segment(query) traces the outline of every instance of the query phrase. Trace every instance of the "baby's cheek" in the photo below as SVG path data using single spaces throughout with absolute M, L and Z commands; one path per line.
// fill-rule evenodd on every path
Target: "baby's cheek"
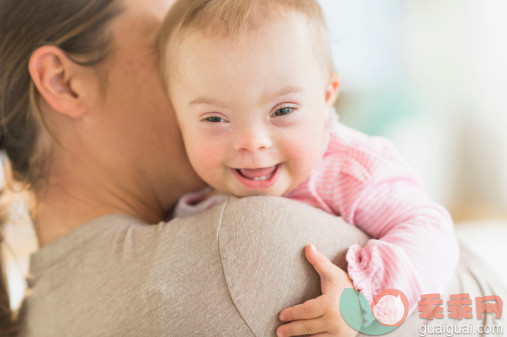
M 220 175 L 219 170 L 221 169 L 223 161 L 223 152 L 219 145 L 208 141 L 206 142 L 193 142 L 187 146 L 187 152 L 191 163 L 194 169 L 202 179 L 209 183 Z
M 322 153 L 323 143 L 323 138 L 321 135 L 311 134 L 304 134 L 304 133 L 299 136 L 291 138 L 286 147 L 286 151 L 292 158 L 302 160 L 308 160 Z
M 322 155 L 323 143 L 321 137 L 310 136 L 308 137 L 293 137 L 290 142 L 287 143 L 284 149 L 285 156 L 294 178 L 300 183 L 310 174 L 312 169 L 318 164 Z
M 308 157 L 309 153 L 311 153 L 311 146 L 307 143 L 298 138 L 297 139 L 293 139 L 290 143 L 285 146 L 284 152 L 288 158 L 289 160 L 298 162 L 299 161 L 300 161 L 306 157 Z

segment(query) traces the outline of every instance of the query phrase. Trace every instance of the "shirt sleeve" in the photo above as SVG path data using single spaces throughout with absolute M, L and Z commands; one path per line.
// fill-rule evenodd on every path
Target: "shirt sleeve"
M 364 137 L 363 141 L 345 148 L 347 161 L 334 179 L 330 202 L 335 213 L 341 215 L 348 222 L 359 227 L 372 237 L 363 248 L 356 244 L 350 247 L 347 253 L 348 273 L 356 290 L 360 291 L 370 303 L 384 290 L 393 288 L 400 290 L 407 296 L 410 313 L 415 309 L 422 293 L 442 293 L 450 280 L 457 264 L 459 252 L 451 217 L 443 207 L 429 199 L 416 175 L 400 157 L 391 141 L 380 137 Z

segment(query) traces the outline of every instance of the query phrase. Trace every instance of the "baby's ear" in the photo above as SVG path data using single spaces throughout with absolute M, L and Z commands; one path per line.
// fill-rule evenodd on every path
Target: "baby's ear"
M 326 104 L 330 106 L 330 107 L 333 106 L 336 100 L 338 93 L 340 85 L 340 79 L 337 73 L 332 73 L 329 77 L 328 81 L 326 85 L 325 96 L 325 100 Z

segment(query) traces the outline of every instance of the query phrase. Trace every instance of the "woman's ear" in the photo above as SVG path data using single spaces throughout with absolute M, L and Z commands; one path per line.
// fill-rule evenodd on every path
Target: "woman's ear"
M 326 83 L 325 100 L 326 104 L 330 106 L 331 108 L 334 104 L 336 100 L 338 93 L 340 85 L 340 80 L 338 74 L 334 73 L 332 73 L 329 78 L 327 84 Z
M 87 105 L 82 96 L 86 96 L 82 89 L 85 88 L 82 84 L 81 71 L 82 66 L 74 62 L 60 49 L 54 46 L 42 46 L 33 52 L 29 61 L 29 71 L 33 81 L 43 99 L 57 112 L 72 118 L 80 118 L 87 113 Z

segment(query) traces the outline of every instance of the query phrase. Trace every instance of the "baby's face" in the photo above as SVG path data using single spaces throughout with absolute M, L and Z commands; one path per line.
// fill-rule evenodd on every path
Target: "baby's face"
M 226 38 L 211 37 L 196 31 L 186 31 L 176 50 L 172 50 L 167 54 L 171 59 L 167 76 L 172 100 L 191 164 L 202 179 L 219 191 L 240 196 L 255 195 L 283 195 L 304 181 L 319 162 L 327 145 L 326 123 L 338 88 L 337 76 L 331 76 L 331 82 L 315 50 L 315 45 L 304 17 L 295 13 L 286 16 L 257 30 Z

